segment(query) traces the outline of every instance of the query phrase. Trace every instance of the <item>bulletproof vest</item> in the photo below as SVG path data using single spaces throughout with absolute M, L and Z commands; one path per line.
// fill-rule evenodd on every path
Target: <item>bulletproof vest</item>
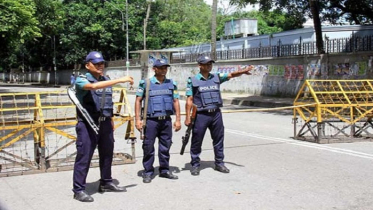
M 101 116 L 101 103 L 103 102 L 102 116 L 105 117 L 112 117 L 113 115 L 113 110 L 112 91 L 112 87 L 106 87 L 108 88 L 94 90 L 90 90 L 83 98 L 82 106 L 86 109 L 93 119 L 99 119 L 97 118 Z M 99 82 L 95 78 L 91 76 L 87 76 L 87 80 L 92 83 L 94 83 Z M 107 78 L 102 76 L 99 81 L 101 81 L 110 80 Z M 102 100 L 104 90 L 106 90 L 105 96 L 104 100 Z
M 173 92 L 174 88 L 173 81 L 168 79 L 167 79 L 161 84 L 156 84 L 150 83 L 149 92 L 149 99 L 148 103 L 147 116 L 151 118 L 152 117 L 167 116 L 172 115 L 174 114 L 173 97 Z M 144 87 L 147 88 L 149 87 Z
M 201 80 L 194 77 L 191 78 L 193 89 L 193 101 L 197 106 L 197 110 L 200 111 L 211 109 L 215 109 L 222 106 L 223 105 L 221 96 L 220 91 L 220 82 L 219 78 L 217 74 L 213 74 L 211 79 L 207 80 Z

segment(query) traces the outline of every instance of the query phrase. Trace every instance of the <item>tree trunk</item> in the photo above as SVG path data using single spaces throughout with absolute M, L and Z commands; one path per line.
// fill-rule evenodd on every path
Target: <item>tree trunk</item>
M 315 34 L 316 32 L 316 46 L 318 50 L 318 54 L 324 54 L 325 52 L 323 44 L 322 30 L 321 23 L 319 15 L 319 9 L 318 0 L 309 0 L 310 7 L 313 19 Z
M 211 58 L 214 60 L 216 60 L 216 31 L 217 25 L 216 21 L 217 11 L 217 6 L 218 0 L 213 0 L 212 9 L 211 26 Z
M 146 18 L 144 20 L 144 32 L 143 30 L 144 41 L 143 39 L 144 50 L 146 50 L 146 35 L 148 20 L 150 15 L 151 3 L 150 1 L 148 4 L 146 15 Z

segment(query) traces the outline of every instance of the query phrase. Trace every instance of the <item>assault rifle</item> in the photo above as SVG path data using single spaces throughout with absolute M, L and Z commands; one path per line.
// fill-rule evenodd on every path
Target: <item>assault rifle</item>
M 189 141 L 190 135 L 191 132 L 193 128 L 196 115 L 197 111 L 197 107 L 194 103 L 192 106 L 191 113 L 191 122 L 188 126 L 184 136 L 182 138 L 182 147 L 180 153 L 180 155 L 183 155 L 184 153 L 185 148 Z
M 80 103 L 77 97 L 76 96 L 76 91 L 74 86 L 70 86 L 72 87 L 67 88 L 67 92 L 70 99 L 75 105 L 79 111 L 82 115 L 93 130 L 96 134 L 97 136 L 98 134 L 99 128 L 95 123 L 93 119 L 91 117 L 87 111 Z

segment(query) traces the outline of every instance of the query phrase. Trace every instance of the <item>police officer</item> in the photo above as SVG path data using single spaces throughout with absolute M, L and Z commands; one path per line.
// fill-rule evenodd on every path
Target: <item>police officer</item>
M 113 112 L 112 89 L 113 84 L 129 82 L 132 86 L 133 82 L 133 78 L 128 76 L 113 80 L 109 80 L 108 78 L 103 76 L 105 63 L 102 53 L 93 51 L 86 56 L 86 62 L 85 66 L 88 71 L 85 75 L 80 75 L 77 79 L 75 84 L 76 90 L 76 95 L 81 104 L 87 111 L 91 117 L 99 127 L 99 132 L 97 136 L 81 113 L 77 110 L 78 122 L 76 126 L 77 138 L 76 144 L 77 152 L 74 168 L 73 177 L 73 185 L 74 199 L 84 202 L 92 202 L 94 199 L 85 191 L 86 183 L 86 178 L 88 173 L 91 160 L 96 146 L 98 146 L 99 155 L 100 175 L 101 177 L 98 192 L 104 192 L 108 191 L 121 192 L 127 190 L 123 187 L 119 187 L 112 182 L 111 171 L 113 156 L 114 143 L 113 128 L 114 124 L 112 120 Z
M 197 60 L 200 72 L 187 80 L 187 85 L 186 94 L 187 98 L 185 110 L 190 110 L 194 103 L 197 107 L 197 111 L 192 134 L 190 154 L 191 154 L 191 166 L 192 164 L 191 174 L 195 176 L 200 174 L 200 158 L 202 142 L 207 128 L 210 129 L 215 157 L 215 170 L 224 173 L 228 173 L 230 172 L 223 162 L 224 158 L 224 127 L 220 108 L 223 104 L 220 91 L 220 84 L 234 77 L 240 76 L 245 73 L 249 75 L 252 68 L 251 66 L 241 70 L 241 68 L 235 72 L 229 73 L 211 74 L 212 65 L 215 61 L 207 56 L 200 56 Z M 191 123 L 190 118 L 190 112 L 186 111 L 185 125 L 187 126 Z
M 158 154 L 160 167 L 159 168 L 159 177 L 171 179 L 179 179 L 169 171 L 170 148 L 172 143 L 172 121 L 170 115 L 176 114 L 176 120 L 173 125 L 176 132 L 181 129 L 180 114 L 179 95 L 177 91 L 177 84 L 170 79 L 166 78 L 168 64 L 166 60 L 159 60 L 154 61 L 153 68 L 155 75 L 149 79 L 149 86 L 147 86 L 147 82 L 143 80 L 140 81 L 139 88 L 136 94 L 135 111 L 136 128 L 141 131 L 143 123 L 145 123 L 144 136 L 142 148 L 143 148 L 143 164 L 144 168 L 143 179 L 143 183 L 150 183 L 153 177 L 154 171 L 153 163 L 154 163 L 155 150 L 154 146 L 156 137 L 159 141 Z M 147 115 L 146 123 L 140 118 L 141 109 L 141 103 L 145 103 L 145 101 L 147 89 L 148 89 L 148 104 L 147 113 L 143 113 Z

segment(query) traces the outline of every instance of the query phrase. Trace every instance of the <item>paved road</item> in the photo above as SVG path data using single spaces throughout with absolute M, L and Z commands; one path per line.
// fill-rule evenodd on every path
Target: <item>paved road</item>
M 137 143 L 137 163 L 118 166 L 113 166 L 113 177 L 122 185 L 127 186 L 128 193 L 109 193 L 101 194 L 97 193 L 99 174 L 98 168 L 92 168 L 88 176 L 88 190 L 96 201 L 92 203 L 81 203 L 72 199 L 72 171 L 0 178 L 0 210 L 47 210 L 54 209 L 58 210 L 81 209 L 102 210 L 135 209 L 170 209 L 223 210 L 227 209 L 280 210 L 304 209 L 309 210 L 346 210 L 357 209 L 366 210 L 373 209 L 373 181 L 370 177 L 373 172 L 373 142 L 322 145 L 294 140 L 290 138 L 293 132 L 293 126 L 291 122 L 292 115 L 286 112 L 272 113 L 249 112 L 251 113 L 238 113 L 224 114 L 224 119 L 226 130 L 225 144 L 226 164 L 231 170 L 231 174 L 223 174 L 213 170 L 213 154 L 210 135 L 206 135 L 203 146 L 202 159 L 202 170 L 200 176 L 195 177 L 190 175 L 189 148 L 183 156 L 178 154 L 180 149 L 182 132 L 175 133 L 170 164 L 174 173 L 179 176 L 179 180 L 168 180 L 157 177 L 149 184 L 143 184 L 140 176 L 142 171 L 141 158 L 141 144 Z M 229 105 L 229 109 L 242 108 L 237 106 Z M 134 101 L 132 95 L 129 100 Z M 117 138 L 118 143 L 123 140 Z

